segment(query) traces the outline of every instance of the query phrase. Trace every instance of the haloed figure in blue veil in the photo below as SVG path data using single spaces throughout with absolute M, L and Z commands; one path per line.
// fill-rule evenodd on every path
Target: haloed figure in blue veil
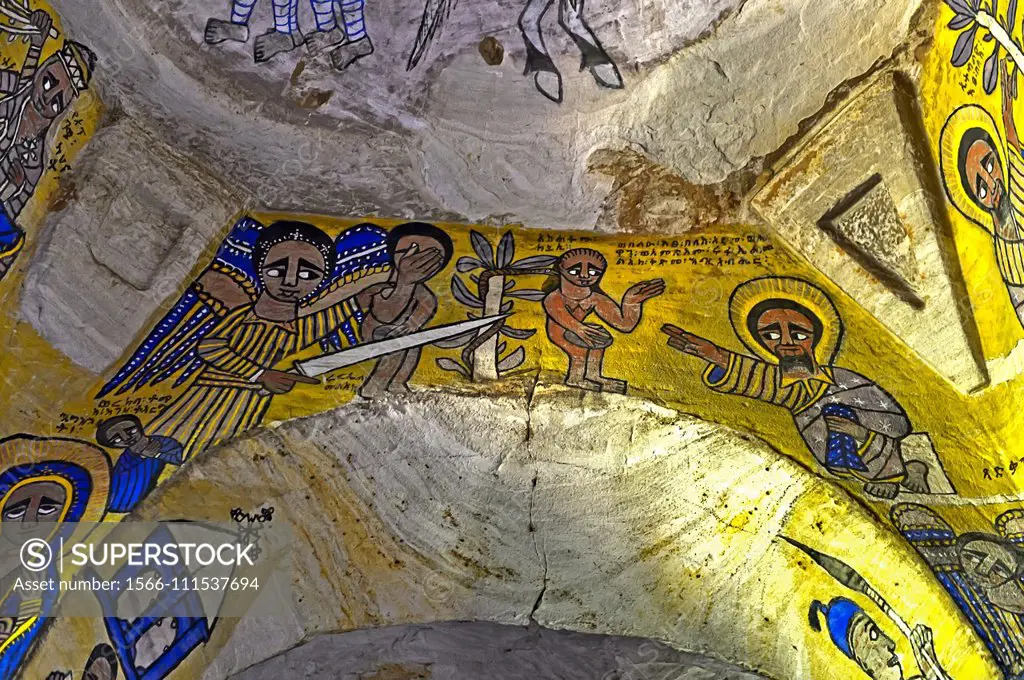
M 73 523 L 101 521 L 104 513 L 109 487 L 110 462 L 102 450 L 88 443 L 70 439 L 44 438 L 18 435 L 0 441 L 0 680 L 12 679 L 38 639 L 57 597 L 57 590 L 25 590 L 17 587 L 18 578 L 36 581 L 60 578 L 53 563 L 44 572 L 30 573 L 21 565 L 21 548 L 29 539 L 40 539 L 49 543 L 54 551 L 60 538 L 74 540 Z

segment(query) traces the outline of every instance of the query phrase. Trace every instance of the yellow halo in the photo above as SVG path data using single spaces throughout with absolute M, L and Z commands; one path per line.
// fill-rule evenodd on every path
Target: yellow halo
M 9 492 L 29 481 L 56 481 L 69 490 L 67 506 L 62 513 L 62 520 L 73 505 L 79 502 L 85 504 L 80 516 L 73 521 L 80 523 L 99 522 L 104 516 L 110 488 L 111 466 L 108 456 L 102 449 L 83 441 L 63 438 L 46 438 L 20 434 L 0 440 L 0 479 L 9 475 L 18 478 L 0 503 L 0 508 Z M 88 473 L 91 488 L 85 498 L 78 497 L 86 492 L 76 484 L 76 480 L 62 471 L 61 464 L 72 464 Z M 70 537 L 69 543 L 74 542 L 82 535 L 88 533 L 88 527 L 83 527 Z
M 973 129 L 979 129 L 988 135 L 994 144 L 999 163 L 1005 178 L 1008 172 L 1002 148 L 1002 142 L 995 122 L 991 115 L 982 107 L 972 104 L 959 106 L 949 117 L 943 127 L 940 137 L 940 170 L 945 191 L 950 201 L 959 212 L 971 221 L 991 232 L 994 228 L 991 215 L 974 201 L 963 185 L 960 175 L 961 151 L 961 141 L 966 133 Z
M 824 291 L 805 280 L 787 277 L 763 277 L 745 282 L 734 290 L 729 303 L 730 321 L 737 335 L 748 350 L 768 363 L 778 364 L 778 358 L 764 347 L 748 326 L 748 316 L 760 303 L 770 300 L 785 300 L 795 302 L 816 316 L 822 327 L 821 336 L 817 341 L 814 352 L 816 364 L 823 367 L 831 365 L 839 348 L 843 332 L 843 325 L 837 309 Z

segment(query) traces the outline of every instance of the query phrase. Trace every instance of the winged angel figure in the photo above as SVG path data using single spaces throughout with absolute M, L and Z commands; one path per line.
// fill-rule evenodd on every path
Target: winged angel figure
M 392 269 L 387 249 L 387 231 L 370 223 L 344 230 L 334 241 L 318 227 L 303 222 L 283 221 L 266 226 L 248 217 L 237 222 L 210 263 L 97 395 L 122 394 L 172 381 L 175 388 L 191 381 L 186 390 L 147 426 L 147 432 L 177 440 L 184 446 L 183 460 L 261 422 L 275 395 L 291 391 L 299 383 L 319 383 L 315 379 L 273 368 L 286 357 L 318 343 L 326 353 L 357 344 L 363 313 L 356 298 L 361 293 L 388 280 Z
M 1021 680 L 1024 676 L 1024 509 L 1014 509 L 1001 513 L 994 522 L 996 533 L 972 532 L 959 534 L 933 510 L 918 504 L 902 503 L 894 506 L 890 512 L 893 524 L 927 562 L 992 654 L 1008 680 Z

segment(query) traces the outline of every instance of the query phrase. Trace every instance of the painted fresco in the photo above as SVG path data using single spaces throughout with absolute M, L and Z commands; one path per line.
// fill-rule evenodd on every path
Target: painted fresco
M 43 194 L 44 200 L 54 189 L 53 181 L 70 171 L 71 160 L 94 130 L 97 102 L 89 96 L 91 82 L 97 67 L 97 56 L 86 46 L 63 35 L 54 14 L 46 5 L 25 0 L 1 0 L 0 5 L 0 94 L 0 203 L 0 280 L 5 276 L 26 246 L 28 228 L 39 218 L 30 208 L 34 195 Z
M 252 42 L 254 62 L 262 63 L 284 54 L 303 48 L 309 55 L 326 60 L 338 71 L 344 71 L 360 60 L 373 55 L 374 49 L 364 13 L 365 0 L 310 0 L 312 23 L 304 27 L 300 21 L 300 0 L 269 0 L 273 14 L 273 25 L 262 32 L 254 32 L 251 26 L 253 15 L 259 0 L 231 0 L 225 15 L 208 18 L 203 39 L 209 45 Z M 581 61 L 580 70 L 588 69 L 598 87 L 609 89 L 623 89 L 624 82 L 617 65 L 587 21 L 584 0 L 558 0 L 557 19 L 551 11 L 556 0 L 527 0 L 518 20 L 526 54 L 524 76 L 532 76 L 536 90 L 549 100 L 561 104 L 564 98 L 563 77 L 546 44 L 545 31 L 546 17 L 571 39 L 579 51 Z M 454 0 L 425 0 L 420 24 L 407 58 L 407 69 L 412 70 L 423 62 L 433 42 L 443 31 L 447 20 L 456 7 Z M 503 58 L 503 49 L 490 38 L 488 63 L 499 64 Z
M 357 399 L 385 399 L 438 386 L 472 385 L 499 391 L 538 380 L 564 384 L 582 396 L 594 392 L 629 393 L 750 432 L 864 500 L 886 521 L 904 506 L 931 508 L 937 515 L 1009 490 L 1010 474 L 995 480 L 980 463 L 958 461 L 957 453 L 978 445 L 976 432 L 948 426 L 948 412 L 976 418 L 991 408 L 991 393 L 967 399 L 885 331 L 841 290 L 814 272 L 783 243 L 756 227 L 710 227 L 673 237 L 627 236 L 383 220 L 348 220 L 297 214 L 249 213 L 240 215 L 200 261 L 187 286 L 171 297 L 119 363 L 81 398 L 68 399 L 57 422 L 33 429 L 101 447 L 110 461 L 103 508 L 111 520 L 136 509 L 159 484 L 203 451 L 261 425 L 317 413 Z M 927 678 L 944 678 L 950 638 L 962 623 L 950 620 L 943 628 L 908 626 L 852 574 L 874 573 L 858 560 L 848 560 L 844 579 L 824 571 L 833 584 L 793 603 L 804 611 L 815 654 L 876 674 L 883 666 L 892 677 L 912 677 L 915 664 Z M 811 554 L 833 554 L 794 519 L 786 531 Z M 120 655 L 117 628 L 108 627 L 92 644 L 108 644 Z M 182 648 L 173 665 L 185 663 L 194 648 Z M 1004 626 L 1003 633 L 1024 643 L 1020 630 Z M 826 633 L 831 647 L 819 648 Z

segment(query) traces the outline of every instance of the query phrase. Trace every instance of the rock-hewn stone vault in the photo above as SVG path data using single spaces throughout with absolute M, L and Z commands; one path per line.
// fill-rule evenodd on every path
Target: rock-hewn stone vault
M 1016 0 L 589 0 L 429 0 L 407 5 L 356 0 L 0 0 L 0 610 L 0 680 L 256 680 L 261 678 L 619 680 L 847 678 L 960 680 L 1024 678 L 1024 447 L 1024 153 L 1017 131 L 1024 34 Z M 199 535 L 252 555 L 254 564 L 162 559 Z M 160 549 L 152 559 L 99 560 L 89 550 L 130 543 Z

